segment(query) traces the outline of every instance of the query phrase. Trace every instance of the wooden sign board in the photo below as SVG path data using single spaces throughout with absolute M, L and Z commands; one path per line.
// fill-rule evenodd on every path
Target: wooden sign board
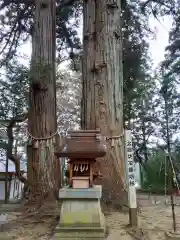
M 137 208 L 136 194 L 136 190 L 135 183 L 136 185 L 135 176 L 135 172 L 134 174 L 135 169 L 135 165 L 133 157 L 133 153 L 132 140 L 131 131 L 129 130 L 125 130 L 125 157 L 126 167 L 127 175 L 128 187 L 128 191 L 129 207 L 132 208 Z

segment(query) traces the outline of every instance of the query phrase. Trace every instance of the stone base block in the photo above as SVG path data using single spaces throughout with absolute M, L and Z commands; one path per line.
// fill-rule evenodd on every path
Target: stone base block
M 77 191 L 71 191 L 64 188 L 64 194 L 62 188 L 61 190 L 60 198 L 62 199 L 62 203 L 60 215 L 60 221 L 55 231 L 54 239 L 59 240 L 91 240 L 89 239 L 98 240 L 103 240 L 105 237 L 105 219 L 101 209 L 99 196 L 101 195 L 101 188 L 97 188 L 95 189 L 91 188 L 93 195 L 90 195 L 90 189 L 74 189 Z M 85 199 L 82 198 L 83 192 Z M 63 200 L 62 198 L 61 196 L 63 196 Z
M 166 239 L 169 240 L 180 240 L 180 232 L 166 232 L 165 235 L 166 235 Z
M 59 199 L 63 200 L 66 199 L 101 199 L 102 193 L 102 186 L 100 185 L 96 185 L 91 188 L 83 189 L 77 189 L 69 188 L 68 186 L 63 188 L 59 190 Z
M 103 228 L 83 228 L 84 227 L 78 228 L 67 228 L 69 229 L 61 228 L 57 227 L 56 229 L 55 236 L 54 234 L 55 239 L 60 240 L 104 240 L 105 235 L 104 230 Z

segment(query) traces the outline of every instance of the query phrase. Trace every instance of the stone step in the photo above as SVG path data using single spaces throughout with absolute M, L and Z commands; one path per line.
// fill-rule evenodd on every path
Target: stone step
M 88 231 L 74 231 L 62 232 L 62 231 L 59 233 L 55 233 L 53 239 L 58 240 L 88 240 L 93 239 L 93 240 L 97 239 L 100 240 L 104 240 L 105 236 L 105 233 L 104 232 Z
M 95 227 L 91 228 L 93 227 L 89 227 L 85 226 L 87 227 L 60 227 L 56 228 L 56 232 L 58 233 L 59 232 L 66 232 L 70 231 L 75 232 L 103 232 L 104 234 L 105 230 L 103 228 Z

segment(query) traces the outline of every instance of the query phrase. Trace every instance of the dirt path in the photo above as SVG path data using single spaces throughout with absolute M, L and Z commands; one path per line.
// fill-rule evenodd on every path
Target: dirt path
M 164 203 L 166 199 L 164 196 L 153 196 L 150 198 L 145 194 L 141 195 L 138 195 L 138 199 L 141 206 L 141 211 L 138 215 L 139 221 L 139 230 L 132 230 L 127 227 L 129 220 L 128 213 L 124 213 L 116 212 L 111 210 L 106 218 L 109 230 L 109 235 L 107 240 L 114 240 L 118 239 L 125 240 L 130 240 L 134 239 L 139 240 L 165 240 L 165 231 L 172 231 L 172 213 L 170 205 L 165 205 Z M 180 206 L 175 206 L 177 226 L 180 231 Z M 180 204 L 180 199 L 176 197 L 176 204 Z M 154 204 L 155 199 L 159 204 Z
M 151 203 L 154 202 L 154 197 L 149 199 L 147 195 L 138 195 L 138 199 L 141 206 L 141 211 L 139 214 L 139 229 L 131 229 L 127 227 L 129 222 L 128 213 L 118 212 L 111 209 L 107 209 L 106 214 L 106 219 L 108 227 L 108 235 L 106 240 L 119 240 L 117 239 L 126 240 L 165 240 L 165 231 L 172 231 L 172 219 L 171 206 L 164 205 L 165 199 L 163 196 L 157 196 L 158 205 Z M 34 219 L 24 222 L 20 225 L 12 230 L 10 228 L 7 232 L 0 235 L 0 240 L 4 238 L 5 235 L 9 236 L 9 239 L 24 240 L 50 240 L 47 234 L 48 231 L 51 232 L 52 227 L 48 227 L 52 224 L 52 219 L 49 215 L 48 217 L 41 220 L 43 221 L 35 221 Z M 180 231 L 180 205 L 175 207 L 176 212 L 177 226 Z M 16 212 L 8 212 L 9 220 L 14 220 L 20 218 L 20 213 Z M 180 203 L 180 199 L 177 198 L 177 203 Z
M 108 240 L 114 240 L 119 239 L 120 235 L 122 240 L 129 240 L 134 239 L 128 234 L 131 233 L 136 236 L 136 239 L 141 239 L 156 240 L 165 239 L 164 232 L 165 231 L 171 231 L 172 229 L 172 225 L 171 210 L 169 207 L 168 209 L 157 207 L 147 207 L 144 209 L 142 209 L 142 211 L 139 215 L 140 230 L 132 231 L 127 226 L 129 221 L 128 214 L 126 213 L 111 212 L 109 216 L 107 216 L 107 220 L 109 231 L 109 235 L 107 239 Z M 178 209 L 178 213 L 177 218 L 180 218 L 180 209 Z M 143 234 L 144 238 L 141 238 Z

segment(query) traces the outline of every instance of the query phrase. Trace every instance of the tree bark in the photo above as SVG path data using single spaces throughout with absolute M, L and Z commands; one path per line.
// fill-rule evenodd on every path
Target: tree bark
M 32 41 L 32 57 L 31 62 L 30 85 L 29 114 L 28 122 L 29 140 L 31 141 L 28 152 L 28 179 L 32 182 L 31 193 L 31 197 L 39 198 L 52 197 L 57 189 L 55 172 L 56 166 L 56 159 L 54 153 L 56 138 L 57 125 L 56 120 L 56 90 L 55 67 L 55 48 L 56 44 L 55 29 L 56 25 L 55 20 L 56 14 L 55 10 L 56 6 L 55 0 L 35 0 L 35 20 L 34 31 Z
M 97 0 L 86 0 L 84 3 L 84 46 L 83 69 L 83 81 L 82 118 L 82 128 L 91 129 L 100 128 L 102 133 L 103 134 L 108 137 L 108 152 L 106 158 L 98 160 L 98 164 L 102 173 L 102 178 L 101 183 L 103 187 L 103 195 L 102 199 L 107 203 L 110 203 L 118 205 L 123 205 L 127 199 L 125 174 L 124 157 L 124 145 L 122 140 L 123 132 L 123 79 L 122 56 L 122 33 L 121 28 L 122 24 L 121 15 L 121 0 L 111 1 Z

